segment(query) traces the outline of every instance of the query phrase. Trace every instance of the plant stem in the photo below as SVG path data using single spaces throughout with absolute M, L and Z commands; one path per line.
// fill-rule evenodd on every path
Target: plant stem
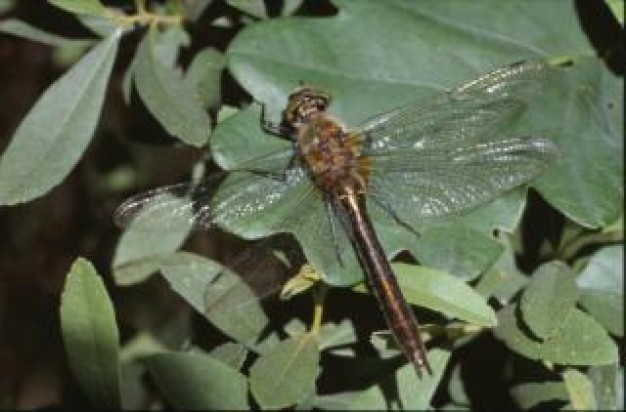
M 321 327 L 323 315 L 324 303 L 327 290 L 327 286 L 320 282 L 315 287 L 313 290 L 314 308 L 313 317 L 313 321 L 311 327 L 311 334 L 318 335 Z

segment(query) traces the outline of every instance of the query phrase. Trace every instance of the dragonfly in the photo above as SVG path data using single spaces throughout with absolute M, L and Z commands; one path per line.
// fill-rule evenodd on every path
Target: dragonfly
M 279 122 L 271 122 L 261 115 L 260 128 L 289 142 L 275 152 L 242 164 L 241 171 L 231 171 L 225 182 L 211 178 L 156 188 L 129 198 L 115 211 L 115 222 L 124 227 L 140 216 L 159 225 L 184 217 L 195 228 L 227 227 L 234 221 L 254 225 L 258 217 L 288 204 L 297 205 L 290 217 L 296 225 L 301 210 L 321 202 L 331 224 L 319 224 L 324 235 L 339 248 L 338 230 L 346 234 L 396 343 L 419 376 L 432 371 L 416 317 L 403 295 L 371 220 L 368 210 L 373 203 L 397 223 L 418 235 L 417 226 L 420 221 L 464 213 L 536 178 L 555 163 L 560 151 L 550 139 L 533 136 L 507 137 L 500 132 L 518 118 L 555 72 L 555 68 L 542 61 L 523 61 L 503 67 L 428 99 L 407 104 L 375 116 L 355 128 L 349 128 L 330 112 L 331 95 L 308 85 L 301 85 L 290 94 Z M 298 192 L 298 200 L 283 201 Z M 258 229 L 252 237 L 263 235 Z

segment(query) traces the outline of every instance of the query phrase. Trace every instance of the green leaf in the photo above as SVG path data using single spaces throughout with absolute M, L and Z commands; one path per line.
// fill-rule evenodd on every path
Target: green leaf
M 184 7 L 187 20 L 194 22 L 198 20 L 202 15 L 206 9 L 214 0 L 193 0 L 195 1 L 184 2 L 180 4 Z
M 455 405 L 469 406 L 470 402 L 465 385 L 461 372 L 462 364 L 458 364 L 453 367 L 448 385 L 448 393 L 450 398 Z
M 18 19 L 7 19 L 0 22 L 0 32 L 2 32 L 55 47 L 75 47 L 82 48 L 93 44 L 95 41 L 87 39 L 83 40 L 68 38 L 47 32 Z
M 14 6 L 14 0 L 5 0 L 5 1 L 0 3 L 0 13 L 4 13 L 9 10 Z
M 349 124 L 361 121 L 376 113 L 471 78 L 492 68 L 523 59 L 552 55 L 561 56 L 569 52 L 592 51 L 580 29 L 573 6 L 565 3 L 543 2 L 530 9 L 523 1 L 498 1 L 470 2 L 452 7 L 447 3 L 390 1 L 384 2 L 354 2 L 336 1 L 340 13 L 330 18 L 284 18 L 246 27 L 231 44 L 227 53 L 229 68 L 235 77 L 257 100 L 268 104 L 274 113 L 284 106 L 284 97 L 302 80 L 330 91 L 336 96 L 334 111 Z M 434 41 L 446 46 L 446 53 L 432 46 Z M 556 29 L 562 34 L 558 37 L 553 34 Z
M 246 27 L 231 44 L 227 53 L 228 67 L 238 81 L 251 93 L 255 100 L 266 103 L 269 117 L 276 121 L 286 101 L 286 97 L 301 80 L 330 91 L 334 99 L 331 110 L 349 126 L 355 126 L 372 115 L 411 101 L 416 101 L 479 75 L 492 68 L 523 59 L 565 55 L 569 53 L 592 52 L 584 35 L 580 30 L 575 11 L 569 3 L 543 2 L 532 8 L 519 1 L 468 2 L 454 8 L 435 2 L 352 2 L 338 1 L 339 13 L 332 18 L 280 18 Z M 227 230 L 248 238 L 281 231 L 293 233 L 302 245 L 307 260 L 321 272 L 327 282 L 336 285 L 351 285 L 362 277 L 350 247 L 338 252 L 345 264 L 339 264 L 333 244 L 343 245 L 347 240 L 339 233 L 335 242 L 330 242 L 324 220 L 328 220 L 323 207 L 315 204 L 318 200 L 313 196 L 303 200 L 309 207 L 282 204 L 249 219 L 233 219 L 222 226 Z M 253 108 L 230 118 L 218 127 L 212 139 L 212 152 L 222 166 L 245 167 L 239 160 L 268 152 L 256 149 L 271 138 L 263 134 Z M 521 189 L 517 195 L 489 207 L 489 212 L 462 219 L 473 229 L 488 230 L 494 225 L 510 227 L 518 220 L 524 200 Z M 397 229 L 396 222 L 370 202 L 372 218 L 388 256 L 394 256 L 399 250 L 415 248 L 416 240 L 412 232 Z M 539 129 L 527 119 L 523 123 L 528 127 L 517 133 L 523 135 L 536 134 L 552 138 L 546 131 L 546 114 L 542 113 L 541 118 L 544 122 Z M 462 268 L 465 275 L 488 269 L 472 262 L 470 268 Z M 304 225 L 291 224 L 288 210 L 303 218 Z M 469 244 L 467 256 L 481 256 L 478 245 Z M 300 195 L 308 189 L 303 186 L 285 195 Z M 229 151 L 225 140 L 241 147 L 239 151 Z M 559 36 L 554 36 L 554 20 L 559 22 Z M 445 54 L 431 44 L 446 44 Z M 562 141 L 569 145 L 572 140 L 561 131 Z M 245 191 L 243 184 L 229 194 Z M 569 122 L 561 121 L 553 123 L 560 128 Z M 271 171 L 279 173 L 279 160 Z M 555 83 L 561 93 L 566 85 Z M 450 245 L 463 243 L 450 238 Z M 566 185 L 577 181 L 569 176 Z M 580 201 L 578 194 L 570 199 Z
M 130 285 L 144 280 L 159 269 L 162 260 L 180 248 L 185 240 L 191 228 L 190 223 L 190 215 L 179 214 L 167 217 L 169 223 L 167 228 L 159 227 L 160 220 L 155 217 L 154 212 L 150 211 L 138 215 L 121 237 L 118 243 L 113 260 L 114 279 L 118 285 Z M 172 199 L 165 195 L 154 200 L 156 201 L 185 202 L 185 199 Z
M 464 282 L 451 276 L 427 267 L 396 263 L 392 267 L 396 275 L 403 294 L 409 303 L 427 308 L 464 321 L 487 327 L 494 327 L 496 323 L 496 316 L 492 309 L 480 295 Z M 365 291 L 364 287 L 360 286 L 358 291 Z
M 10 205 L 27 201 L 42 195 L 61 182 L 79 160 L 87 146 L 97 125 L 105 95 L 107 85 L 117 50 L 120 32 L 116 33 L 96 46 L 66 73 L 49 87 L 39 99 L 18 127 L 11 142 L 0 159 L 0 204 Z
M 154 58 L 164 65 L 169 68 L 176 68 L 176 64 L 178 60 L 180 49 L 189 46 L 191 42 L 189 34 L 180 26 L 170 26 L 162 31 L 158 32 L 153 31 L 154 40 L 152 45 L 153 49 Z
M 435 391 L 438 387 L 451 355 L 450 351 L 437 348 L 428 351 L 428 359 L 433 370 L 433 374 L 425 376 L 421 379 L 417 377 L 414 365 L 407 364 L 398 370 L 396 376 L 400 401 L 404 410 L 424 410 L 428 409 Z
M 260 19 L 264 19 L 268 17 L 263 0 L 227 0 L 226 3 L 232 7 L 237 9 L 252 16 Z
M 573 410 L 582 411 L 596 410 L 597 408 L 592 382 L 582 373 L 574 369 L 568 369 L 562 374 L 569 396 Z
M 213 358 L 225 364 L 235 370 L 239 370 L 242 366 L 246 358 L 248 352 L 245 346 L 238 343 L 227 342 L 213 349 L 209 354 Z
M 559 329 L 548 339 L 540 341 L 528 336 L 520 325 L 521 321 L 516 313 L 517 305 L 509 305 L 498 312 L 498 325 L 494 330 L 495 336 L 502 341 L 512 350 L 528 358 L 547 361 L 554 363 L 566 365 L 603 365 L 617 362 L 618 356 L 617 347 L 601 326 L 585 313 L 577 309 L 573 310 Z
M 547 202 L 580 225 L 594 228 L 606 226 L 619 218 L 623 209 L 623 122 L 621 115 L 623 111 L 623 80 L 611 73 L 601 62 L 594 58 L 578 58 L 543 94 L 538 104 L 530 106 L 528 113 L 529 128 L 555 140 L 562 152 L 560 161 L 536 183 L 536 188 L 540 191 Z M 522 127 L 512 130 L 512 133 L 519 133 Z
M 622 0 L 605 0 L 605 2 L 615 17 L 622 26 L 623 28 L 624 22 L 624 1 Z
M 103 282 L 90 262 L 79 257 L 73 264 L 67 276 L 61 298 L 60 315 L 63 338 L 69 363 L 74 375 L 94 406 L 110 409 L 120 409 L 119 374 L 119 340 L 114 311 Z
M 553 261 L 543 265 L 534 272 L 530 283 L 525 290 L 520 303 L 521 312 L 525 323 L 537 337 L 548 340 L 566 321 L 570 313 L 574 310 L 579 293 L 575 280 L 575 274 L 564 263 Z
M 259 358 L 250 369 L 250 390 L 261 407 L 267 409 L 274 409 L 283 408 L 303 401 L 309 394 L 319 373 L 319 367 L 320 355 L 316 335 L 307 334 L 297 337 L 292 337 L 281 342 Z
M 448 226 L 429 228 L 421 234 L 416 245 L 412 250 L 422 265 L 433 267 L 465 281 L 473 280 L 494 263 L 502 252 L 504 248 L 493 239 L 473 229 L 461 224 L 453 224 Z
M 511 394 L 519 406 L 523 410 L 528 410 L 543 402 L 558 401 L 568 402 L 569 398 L 567 390 L 563 382 L 559 382 L 545 381 L 546 382 L 534 383 L 525 383 L 514 386 L 511 390 Z
M 318 338 L 320 351 L 330 348 L 347 345 L 357 342 L 358 339 L 354 325 L 351 320 L 345 319 L 337 323 L 324 323 L 320 329 Z
M 616 245 L 603 248 L 595 253 L 577 280 L 578 286 L 581 290 L 580 304 L 601 324 L 614 334 L 623 337 L 624 313 L 624 272 L 623 245 Z
M 616 365 L 607 365 L 603 366 L 595 366 L 588 369 L 588 376 L 593 385 L 598 410 L 623 410 L 623 370 Z M 618 396 L 621 396 L 621 406 L 619 403 Z
M 288 16 L 294 14 L 300 7 L 303 4 L 304 0 L 284 0 L 283 3 L 283 7 L 281 11 L 281 16 Z
M 259 303 L 258 299 L 242 279 L 232 272 L 218 263 L 198 255 L 187 252 L 177 252 L 160 262 L 160 268 L 163 275 L 171 285 L 172 289 L 182 297 L 199 313 L 203 315 L 213 324 L 229 336 L 251 349 L 259 350 L 256 344 L 268 324 L 268 319 Z
M 206 144 L 210 129 L 210 119 L 197 99 L 195 91 L 182 79 L 181 75 L 164 63 L 158 53 L 158 47 L 159 41 L 158 34 L 151 30 L 144 38 L 138 48 L 134 63 L 133 78 L 139 95 L 151 113 L 167 132 L 193 146 L 200 147 Z
M 96 16 L 105 16 L 110 12 L 97 0 L 49 0 L 49 3 L 57 7 L 70 13 L 77 14 L 84 14 Z
M 245 376 L 221 362 L 210 357 L 187 353 L 175 353 L 153 355 L 145 360 L 146 365 L 158 386 L 168 400 L 176 409 L 185 410 L 249 410 L 247 399 L 247 382 Z
M 218 106 L 220 102 L 220 85 L 222 72 L 225 64 L 225 58 L 217 49 L 211 48 L 205 48 L 197 53 L 190 64 L 185 76 L 185 80 L 189 85 L 191 89 L 195 90 L 197 96 L 199 100 L 205 108 L 214 108 Z
M 412 410 L 428 410 L 433 396 L 440 382 L 450 357 L 450 352 L 442 349 L 433 349 L 428 352 L 428 358 L 433 369 L 433 376 L 428 375 L 420 379 L 417 376 L 413 364 L 407 364 L 397 370 L 392 374 L 386 377 L 376 384 L 364 390 L 356 392 L 344 392 L 336 394 L 318 396 L 314 404 L 319 408 L 333 410 L 387 410 L 391 409 Z M 385 388 L 397 387 L 397 398 L 390 399 Z

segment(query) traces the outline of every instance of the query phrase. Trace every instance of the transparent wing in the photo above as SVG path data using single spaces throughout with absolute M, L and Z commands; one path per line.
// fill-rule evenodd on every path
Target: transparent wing
M 363 136 L 364 155 L 375 157 L 380 154 L 387 154 L 396 151 L 426 151 L 434 149 L 453 148 L 470 144 L 476 141 L 487 141 L 522 113 L 534 92 L 541 88 L 556 70 L 549 65 L 535 60 L 513 64 L 493 71 L 477 79 L 434 98 L 401 107 L 375 117 L 365 122 L 359 129 Z
M 376 201 L 392 211 L 402 220 L 409 224 L 416 225 L 425 218 L 438 217 L 466 210 L 493 199 L 507 191 L 527 182 L 537 176 L 556 160 L 558 153 L 556 146 L 550 141 L 538 138 L 509 138 L 446 150 L 433 150 L 420 156 L 389 155 L 380 160 L 384 164 L 378 164 L 370 179 L 369 195 Z
M 177 227 L 182 224 L 188 224 L 198 230 L 207 230 L 213 225 L 209 202 L 211 196 L 224 176 L 223 172 L 206 177 L 197 183 L 185 182 L 156 188 L 135 195 L 125 200 L 114 212 L 114 221 L 120 228 L 126 228 L 131 225 L 153 230 L 164 230 Z
M 285 172 L 285 176 L 243 172 L 219 173 L 210 175 L 197 182 L 186 182 L 157 188 L 133 196 L 124 201 L 114 212 L 114 220 L 117 225 L 124 228 L 132 225 L 135 229 L 156 231 L 171 229 L 178 229 L 187 225 L 196 230 L 207 230 L 215 226 L 216 222 L 233 219 L 235 215 L 239 219 L 245 219 L 249 214 L 252 218 L 262 210 L 270 207 L 301 182 L 305 175 L 298 166 Z M 227 191 L 233 187 L 245 188 L 245 193 L 216 200 L 215 197 L 219 190 Z

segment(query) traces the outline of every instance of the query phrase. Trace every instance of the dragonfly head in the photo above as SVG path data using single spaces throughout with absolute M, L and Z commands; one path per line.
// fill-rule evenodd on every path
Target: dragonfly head
M 306 85 L 298 88 L 289 95 L 287 106 L 283 112 L 283 122 L 295 129 L 297 129 L 308 122 L 314 115 L 327 110 L 331 100 L 330 94 Z

